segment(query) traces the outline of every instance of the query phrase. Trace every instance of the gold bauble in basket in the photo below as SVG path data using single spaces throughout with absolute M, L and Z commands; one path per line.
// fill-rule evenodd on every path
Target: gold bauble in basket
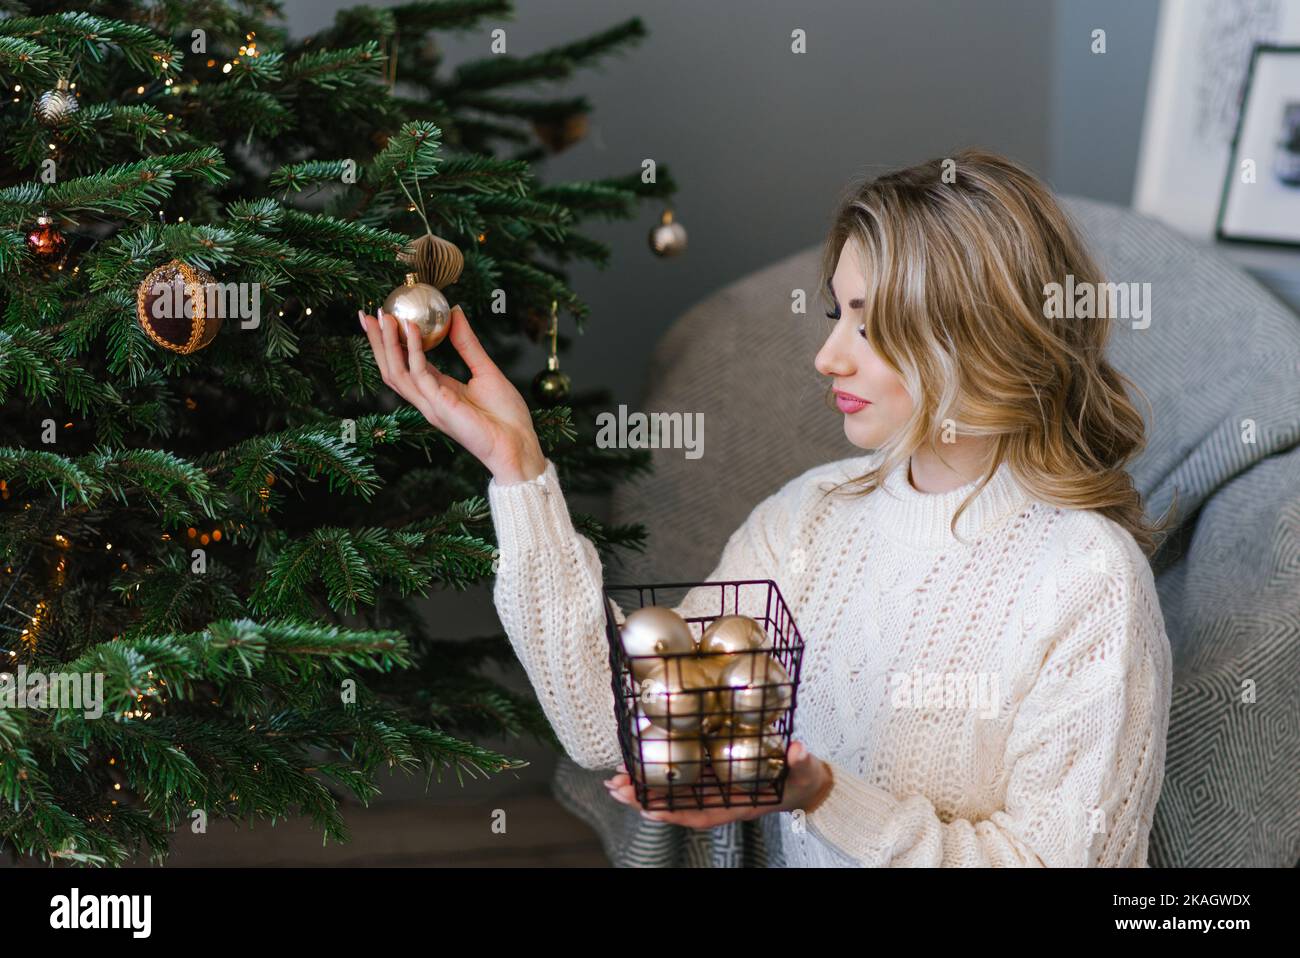
M 766 653 L 742 653 L 737 654 L 722 672 L 718 684 L 723 687 L 719 694 L 721 707 L 732 714 L 733 721 L 737 726 L 753 729 L 773 724 L 790 705 L 793 687 L 788 674 L 778 661 Z
M 646 725 L 641 731 L 638 740 L 633 743 L 632 765 L 634 770 L 641 772 L 647 785 L 657 787 L 695 784 L 702 776 L 706 755 L 702 739 L 698 737 L 679 737 L 653 725 Z
M 785 766 L 785 749 L 783 736 L 773 733 L 763 734 L 729 724 L 705 740 L 711 766 L 717 779 L 724 785 L 754 783 L 767 784 L 775 780 Z
M 624 651 L 630 658 L 629 664 L 635 679 L 639 682 L 653 669 L 663 664 L 663 660 L 652 657 L 678 653 L 689 653 L 695 649 L 695 641 L 688 624 L 670 608 L 652 605 L 639 608 L 628 615 L 619 631 Z
M 698 735 L 705 716 L 719 711 L 715 692 L 706 687 L 711 684 L 711 677 L 694 657 L 667 658 L 650 671 L 640 683 L 640 705 L 646 715 L 655 726 L 676 733 Z

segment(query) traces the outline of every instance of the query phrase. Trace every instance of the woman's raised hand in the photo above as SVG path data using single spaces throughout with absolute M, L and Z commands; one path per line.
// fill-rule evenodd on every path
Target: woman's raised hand
M 452 308 L 448 337 L 470 371 L 469 383 L 462 383 L 434 368 L 424 357 L 419 330 L 407 321 L 404 346 L 398 334 L 397 318 L 379 309 L 377 318 L 358 311 L 359 320 L 368 337 L 383 382 L 417 408 L 431 425 L 450 436 L 485 465 L 502 485 L 532 479 L 543 472 L 546 462 L 526 401 L 486 354 L 459 305 Z

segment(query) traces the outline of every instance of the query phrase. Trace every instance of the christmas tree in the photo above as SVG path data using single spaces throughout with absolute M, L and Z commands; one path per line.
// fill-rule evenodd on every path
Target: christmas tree
M 356 311 L 372 312 L 411 273 L 463 307 L 498 365 L 518 372 L 526 396 L 564 311 L 583 332 L 589 311 L 567 283 L 565 265 L 580 259 L 605 267 L 610 250 L 576 228 L 585 218 L 629 219 L 642 201 L 673 194 L 668 171 L 544 185 L 533 167 L 583 136 L 587 100 L 519 97 L 635 42 L 645 31 L 635 18 L 558 49 L 518 56 L 508 48 L 510 5 L 492 0 L 441 0 L 341 11 L 329 30 L 291 41 L 277 3 L 95 2 L 92 14 L 53 3 L 8 4 L 0 26 L 3 158 L 0 162 L 0 563 L 0 844 L 9 854 L 96 865 L 167 856 L 169 832 L 213 817 L 247 822 L 309 815 L 328 840 L 347 840 L 340 799 L 372 799 L 379 771 L 503 770 L 523 764 L 473 739 L 528 734 L 557 744 L 537 704 L 483 675 L 485 664 L 515 662 L 503 634 L 460 641 L 437 635 L 415 606 L 419 597 L 488 580 L 495 552 L 483 467 L 382 386 Z M 600 448 L 590 439 L 604 391 L 534 393 L 536 431 L 574 493 L 603 492 L 618 478 L 649 468 L 645 452 Z M 478 31 L 484 55 L 451 71 L 442 68 L 437 32 Z M 643 544 L 641 525 L 614 527 L 575 517 L 603 554 Z M 435 365 L 463 380 L 466 373 L 450 345 L 428 352 Z

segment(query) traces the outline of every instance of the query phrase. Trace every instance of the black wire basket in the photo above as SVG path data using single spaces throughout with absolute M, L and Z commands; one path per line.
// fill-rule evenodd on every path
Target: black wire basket
M 641 806 L 648 810 L 674 810 L 781 804 L 788 772 L 787 757 L 793 734 L 803 643 L 787 604 L 774 581 L 769 579 L 605 586 L 606 624 L 618 735 L 625 765 Z M 760 625 L 767 637 L 763 647 L 701 658 L 694 651 L 632 656 L 625 651 L 614 609 L 615 602 L 627 616 L 648 605 L 677 610 L 686 594 L 697 589 L 689 611 L 703 613 L 684 617 L 696 646 L 707 627 L 721 616 L 745 614 Z M 637 683 L 632 666 L 644 673 L 652 664 L 679 673 L 692 667 L 683 661 L 716 663 L 708 681 L 691 683 L 689 693 L 654 695 L 651 682 Z M 724 684 L 720 661 L 743 672 L 743 677 Z M 781 667 L 778 671 L 762 660 L 765 655 Z M 653 722 L 645 711 L 653 703 Z

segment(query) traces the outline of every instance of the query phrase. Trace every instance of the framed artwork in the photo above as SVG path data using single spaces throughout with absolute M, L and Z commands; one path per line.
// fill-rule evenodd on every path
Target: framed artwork
M 1300 245 L 1300 46 L 1256 45 L 1250 62 L 1244 94 L 1224 180 L 1215 235 L 1221 240 Z
M 1300 3 L 1295 0 L 1163 0 L 1160 9 L 1138 161 L 1133 207 L 1197 239 L 1210 240 L 1215 233 L 1221 199 L 1254 48 L 1259 44 L 1282 46 L 1300 43 Z

